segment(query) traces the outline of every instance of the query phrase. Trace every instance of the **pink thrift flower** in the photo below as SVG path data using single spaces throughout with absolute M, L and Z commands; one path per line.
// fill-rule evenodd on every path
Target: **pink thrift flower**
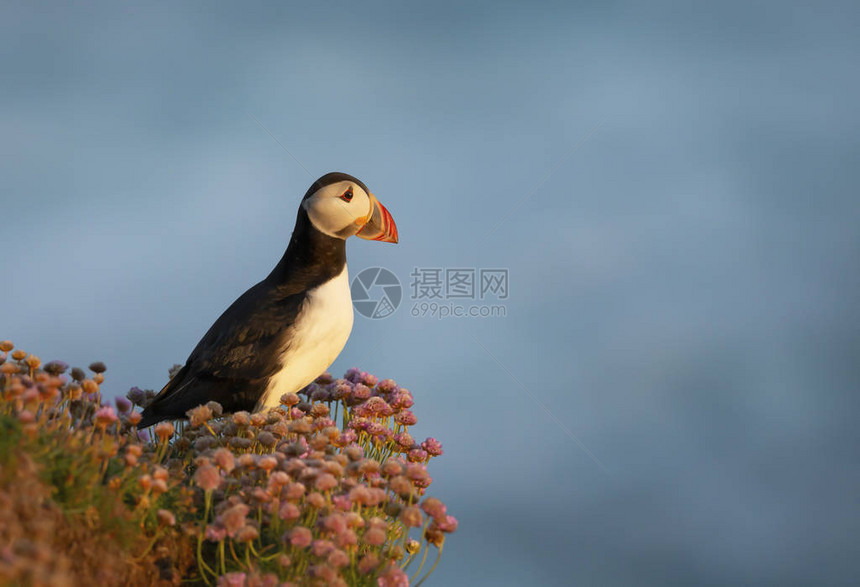
M 335 548 L 333 543 L 331 541 L 322 539 L 318 539 L 313 542 L 311 549 L 311 552 L 316 556 L 321 557 L 325 556 Z
M 363 485 L 359 485 L 353 489 L 349 492 L 349 499 L 354 503 L 362 505 L 369 505 L 371 498 L 370 492 L 369 488 Z
M 326 505 L 326 501 L 325 497 L 321 494 L 317 492 L 310 492 L 305 499 L 306 503 L 312 507 L 318 509 L 323 509 Z
M 348 511 L 352 508 L 352 503 L 348 497 L 349 496 L 337 496 L 332 499 L 334 505 L 336 509 L 343 511 Z
M 344 377 L 347 380 L 353 383 L 357 383 L 361 381 L 362 375 L 361 370 L 355 367 L 351 367 L 353 368 L 348 369 Z
M 393 439 L 397 445 L 401 448 L 406 450 L 411 449 L 415 442 L 412 436 L 407 432 L 402 432 L 395 435 Z
M 227 535 L 226 529 L 222 526 L 217 524 L 215 525 L 207 525 L 205 532 L 205 536 L 206 540 L 213 542 L 219 542 L 225 539 Z
M 97 410 L 94 417 L 95 423 L 97 427 L 102 428 L 114 423 L 118 420 L 117 414 L 113 407 L 106 406 Z
M 212 458 L 216 465 L 227 474 L 231 473 L 235 467 L 235 459 L 233 453 L 228 449 L 222 447 L 215 450 Z
M 379 566 L 380 562 L 378 555 L 374 553 L 368 553 L 360 560 L 358 565 L 358 569 L 361 574 L 368 574 Z
M 259 537 L 259 532 L 254 526 L 246 525 L 239 529 L 239 530 L 236 534 L 235 541 L 242 543 L 246 543 L 251 542 Z
M 397 476 L 393 477 L 389 483 L 390 489 L 402 497 L 407 497 L 413 490 L 413 485 L 407 477 L 398 474 Z
M 328 585 L 333 584 L 337 576 L 336 570 L 325 564 L 318 564 L 309 568 L 310 575 L 319 580 L 321 584 Z
M 387 533 L 383 530 L 379 528 L 370 528 L 363 534 L 363 541 L 370 546 L 380 546 L 386 542 L 387 538 Z
M 426 489 L 432 482 L 432 477 L 427 475 L 422 478 L 414 480 L 413 483 L 414 486 L 419 489 Z
M 371 436 L 378 437 L 386 435 L 387 432 L 390 432 L 390 429 L 389 429 L 378 422 L 372 422 L 368 427 L 367 431 Z
M 207 464 L 202 466 L 196 471 L 194 479 L 198 486 L 202 488 L 204 491 L 208 491 L 216 489 L 221 485 L 221 475 L 216 467 Z
M 377 585 L 380 587 L 409 587 L 409 582 L 408 577 L 405 572 L 396 565 L 392 564 L 384 570 L 377 580 Z
M 391 379 L 386 379 L 379 382 L 376 387 L 378 392 L 382 394 L 390 394 L 395 392 L 398 388 L 397 384 Z
M 322 524 L 325 529 L 333 534 L 339 534 L 345 531 L 348 525 L 345 516 L 338 514 L 331 514 L 322 519 Z
M 52 360 L 47 363 L 43 368 L 46 372 L 52 375 L 60 375 L 68 369 L 68 364 L 61 361 L 56 360 Z
M 338 483 L 337 479 L 332 474 L 326 473 L 319 476 L 315 481 L 314 485 L 317 490 L 325 492 L 337 487 Z
M 371 390 L 365 385 L 361 383 L 358 383 L 354 385 L 351 396 L 353 401 L 365 401 L 371 397 Z
M 276 471 L 270 475 L 268 483 L 268 490 L 274 494 L 280 492 L 280 489 L 290 483 L 290 479 L 288 474 L 282 471 Z
M 381 466 L 381 472 L 383 476 L 389 477 L 393 477 L 399 475 L 403 472 L 403 468 L 401 464 L 393 460 L 388 460 Z
M 119 412 L 122 413 L 126 413 L 130 411 L 132 407 L 132 403 L 128 399 L 124 397 L 115 397 L 115 403 Z
M 280 507 L 278 514 L 279 518 L 286 521 L 296 520 L 300 515 L 300 511 L 298 507 L 294 504 L 290 502 L 284 502 Z
M 171 512 L 167 510 L 163 509 L 159 509 L 157 513 L 157 517 L 159 522 L 162 526 L 173 526 L 176 524 L 176 520 L 175 515 Z
M 351 429 L 347 429 L 345 432 L 340 434 L 332 443 L 334 446 L 344 449 L 341 454 L 348 456 L 347 452 L 353 445 L 354 447 L 357 440 L 357 435 L 355 431 Z
M 439 441 L 434 438 L 430 437 L 420 444 L 422 448 L 431 456 L 439 456 L 443 454 L 442 445 Z
M 193 428 L 201 426 L 208 422 L 213 417 L 212 410 L 206 405 L 201 405 L 187 411 L 186 414 L 189 420 L 189 425 Z
M 352 430 L 356 432 L 361 432 L 366 431 L 369 427 L 371 423 L 369 420 L 363 417 L 355 417 L 350 420 L 349 427 Z
M 369 505 L 376 506 L 382 503 L 386 500 L 386 494 L 385 490 L 378 487 L 374 487 L 370 489 L 371 493 L 371 496 Z
M 428 515 L 436 519 L 444 518 L 446 514 L 446 507 L 439 499 L 432 497 L 428 497 L 421 503 L 421 509 Z
M 442 531 L 446 533 L 451 533 L 457 530 L 458 524 L 458 520 L 453 516 L 447 515 L 442 519 L 437 520 L 438 528 Z
M 364 476 L 369 477 L 373 476 L 379 471 L 380 465 L 378 461 L 374 459 L 369 458 L 362 461 L 359 466 L 359 470 Z
M 350 563 L 350 559 L 349 555 L 345 552 L 339 549 L 335 549 L 328 554 L 327 560 L 329 564 L 333 567 L 338 568 L 347 567 Z
M 277 458 L 267 455 L 260 458 L 257 464 L 258 467 L 266 471 L 267 473 L 273 470 L 278 464 Z
M 407 409 L 405 409 L 395 415 L 394 418 L 395 422 L 404 426 L 411 426 L 417 423 L 417 418 L 414 413 Z
M 281 404 L 290 408 L 296 405 L 300 402 L 300 397 L 296 394 L 291 392 L 282 395 L 279 400 Z
M 410 391 L 404 388 L 400 388 L 396 393 L 390 404 L 397 410 L 407 409 L 412 407 L 414 404 L 414 400 Z
M 441 548 L 444 543 L 445 539 L 445 535 L 438 527 L 435 523 L 431 523 L 429 527 L 424 531 L 424 537 L 427 541 L 429 543 L 437 547 L 437 548 Z
M 420 509 L 416 506 L 409 506 L 402 510 L 399 517 L 403 524 L 408 527 L 418 527 L 422 525 L 423 521 L 423 517 Z
M 426 468 L 423 464 L 410 462 L 406 467 L 406 476 L 414 482 L 427 479 L 430 476 L 427 472 Z
M 335 541 L 338 546 L 345 549 L 358 543 L 358 539 L 356 534 L 352 529 L 348 529 L 343 532 L 339 534 L 335 537 Z
M 126 395 L 127 399 L 129 399 L 133 404 L 137 405 L 141 405 L 145 399 L 146 396 L 144 391 L 138 387 L 132 387 Z
M 330 393 L 333 399 L 337 400 L 351 397 L 353 390 L 353 386 L 350 382 L 343 379 L 338 379 L 330 384 Z
M 240 529 L 245 526 L 246 518 L 249 508 L 247 505 L 240 503 L 230 507 L 225 510 L 218 516 L 217 520 L 225 529 L 227 533 L 232 539 Z
M 389 416 L 394 412 L 383 398 L 379 397 L 371 397 L 363 404 L 355 408 L 357 411 L 360 407 L 366 413 L 358 415 L 368 416 L 383 417 Z
M 289 485 L 286 490 L 286 498 L 292 500 L 296 500 L 300 499 L 305 495 L 306 489 L 305 485 L 299 482 L 294 482 Z
M 240 467 L 247 468 L 252 468 L 256 466 L 257 462 L 256 456 L 252 454 L 244 453 L 239 456 L 236 462 Z
M 367 418 L 371 416 L 372 412 L 365 402 L 358 405 L 353 408 L 352 413 L 353 417 Z
M 166 442 L 174 433 L 175 429 L 174 425 L 170 422 L 161 422 L 154 427 L 154 432 L 161 442 Z
M 361 515 L 356 512 L 348 512 L 342 516 L 345 520 L 348 527 L 353 528 L 361 528 L 365 526 L 365 522 Z
M 331 401 L 330 393 L 327 387 L 320 386 L 316 384 L 311 384 L 315 386 L 313 390 L 310 390 L 310 397 L 312 401 L 317 402 L 322 402 Z
M 246 585 L 247 575 L 243 572 L 230 572 L 218 578 L 217 585 L 219 587 L 243 587 Z
M 425 450 L 421 449 L 411 449 L 407 455 L 407 459 L 411 462 L 423 462 L 427 460 L 428 454 Z
M 210 401 L 205 404 L 207 408 L 209 408 L 213 415 L 213 416 L 217 418 L 221 416 L 223 412 L 223 408 L 220 403 L 214 401 Z
M 306 548 L 312 543 L 312 533 L 308 528 L 302 527 L 296 527 L 289 531 L 289 540 L 291 545 L 297 548 Z
M 259 505 L 267 503 L 273 498 L 264 488 L 260 487 L 255 487 L 251 492 L 250 496 L 253 501 L 255 505 Z

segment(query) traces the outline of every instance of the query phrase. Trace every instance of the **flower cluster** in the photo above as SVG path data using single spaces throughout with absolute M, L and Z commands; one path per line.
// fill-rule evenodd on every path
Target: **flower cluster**
M 179 581 L 188 569 L 194 570 L 193 550 L 184 547 L 174 511 L 191 505 L 190 494 L 184 497 L 177 481 L 172 491 L 168 488 L 164 472 L 156 464 L 153 451 L 137 439 L 135 427 L 141 417 L 124 397 L 113 406 L 102 401 L 101 388 L 106 368 L 100 361 L 90 365 L 88 372 L 56 360 L 43 364 L 38 357 L 15 348 L 11 342 L 0 341 L 0 559 L 0 584 L 73 584 L 90 582 L 95 577 L 108 584 L 152 584 L 160 580 Z M 137 482 L 142 472 L 156 479 L 147 490 Z M 156 492 L 164 497 L 152 499 Z
M 190 410 L 182 423 L 162 422 L 151 429 L 151 441 L 136 429 L 141 414 L 132 407 L 146 405 L 154 394 L 134 388 L 112 405 L 102 403 L 100 391 L 105 366 L 94 362 L 89 376 L 62 363 L 52 362 L 42 366 L 38 359 L 0 342 L 0 388 L 3 392 L 0 416 L 13 422 L 23 437 L 36 441 L 55 433 L 99 470 L 92 483 L 100 490 L 112 492 L 127 509 L 127 518 L 140 529 L 146 544 L 144 553 L 135 553 L 136 560 L 149 560 L 163 579 L 200 581 L 222 585 L 420 585 L 438 564 L 446 536 L 458 527 L 441 500 L 425 495 L 432 480 L 427 469 L 430 460 L 442 454 L 441 444 L 433 437 L 418 442 L 409 432 L 416 422 L 410 390 L 352 368 L 339 380 L 325 373 L 301 392 L 282 395 L 279 408 L 266 412 L 225 414 L 214 401 Z M 428 565 L 428 552 L 436 551 L 435 562 Z M 0 555 L 0 579 L 5 577 Z M 79 500 L 92 499 L 93 490 Z
M 392 382 L 352 369 L 340 380 L 325 374 L 299 393 L 287 393 L 280 398 L 280 408 L 264 413 L 239 412 L 222 418 L 220 406 L 214 402 L 188 411 L 188 424 L 174 437 L 173 424 L 163 423 L 154 429 L 159 445 L 169 446 L 166 460 L 190 464 L 198 503 L 201 511 L 197 550 L 201 577 L 228 584 L 248 582 L 266 584 L 292 583 L 330 585 L 409 585 L 409 568 L 420 583 L 436 565 L 424 570 L 428 550 L 433 546 L 440 555 L 446 534 L 456 530 L 457 522 L 438 499 L 424 496 L 432 480 L 427 471 L 428 460 L 442 454 L 441 444 L 432 437 L 417 443 L 408 431 L 415 422 L 412 393 Z

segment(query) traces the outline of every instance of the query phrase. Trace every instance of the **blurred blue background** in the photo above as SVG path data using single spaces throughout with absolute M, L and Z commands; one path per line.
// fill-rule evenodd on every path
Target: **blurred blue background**
M 394 316 L 372 321 L 357 315 L 351 340 L 331 370 L 338 375 L 354 364 L 409 387 L 416 396 L 417 435 L 441 438 L 447 454 L 431 464 L 432 490 L 461 522 L 432 581 L 436 585 L 597 585 L 848 584 L 859 574 L 860 477 L 857 417 L 860 406 L 860 230 L 860 71 L 860 9 L 856 2 L 605 2 L 245 3 L 174 2 L 81 4 L 3 2 L 0 16 L 0 192 L 2 235 L 0 335 L 48 360 L 106 361 L 109 394 L 123 394 L 132 385 L 158 389 L 230 302 L 274 267 L 289 240 L 299 199 L 316 176 L 338 169 L 361 177 L 395 216 L 402 240 L 397 247 L 352 239 L 347 247 L 351 272 L 382 265 L 400 277 L 407 297 Z M 409 275 L 414 267 L 509 268 L 507 317 L 438 320 L 410 316 Z

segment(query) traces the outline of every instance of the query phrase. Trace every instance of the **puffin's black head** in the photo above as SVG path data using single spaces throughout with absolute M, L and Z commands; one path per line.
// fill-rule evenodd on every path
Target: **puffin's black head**
M 313 183 L 303 198 L 301 205 L 314 227 L 321 232 L 332 237 L 344 239 L 354 235 L 364 239 L 398 243 L 398 234 L 396 225 L 391 215 L 370 191 L 364 183 L 352 176 L 339 172 L 332 172 L 321 177 Z

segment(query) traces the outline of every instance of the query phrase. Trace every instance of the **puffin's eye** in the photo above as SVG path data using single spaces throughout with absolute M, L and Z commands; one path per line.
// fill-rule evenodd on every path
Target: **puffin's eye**
M 342 199 L 347 202 L 350 202 L 353 198 L 353 189 L 354 188 L 350 187 L 339 197 Z

